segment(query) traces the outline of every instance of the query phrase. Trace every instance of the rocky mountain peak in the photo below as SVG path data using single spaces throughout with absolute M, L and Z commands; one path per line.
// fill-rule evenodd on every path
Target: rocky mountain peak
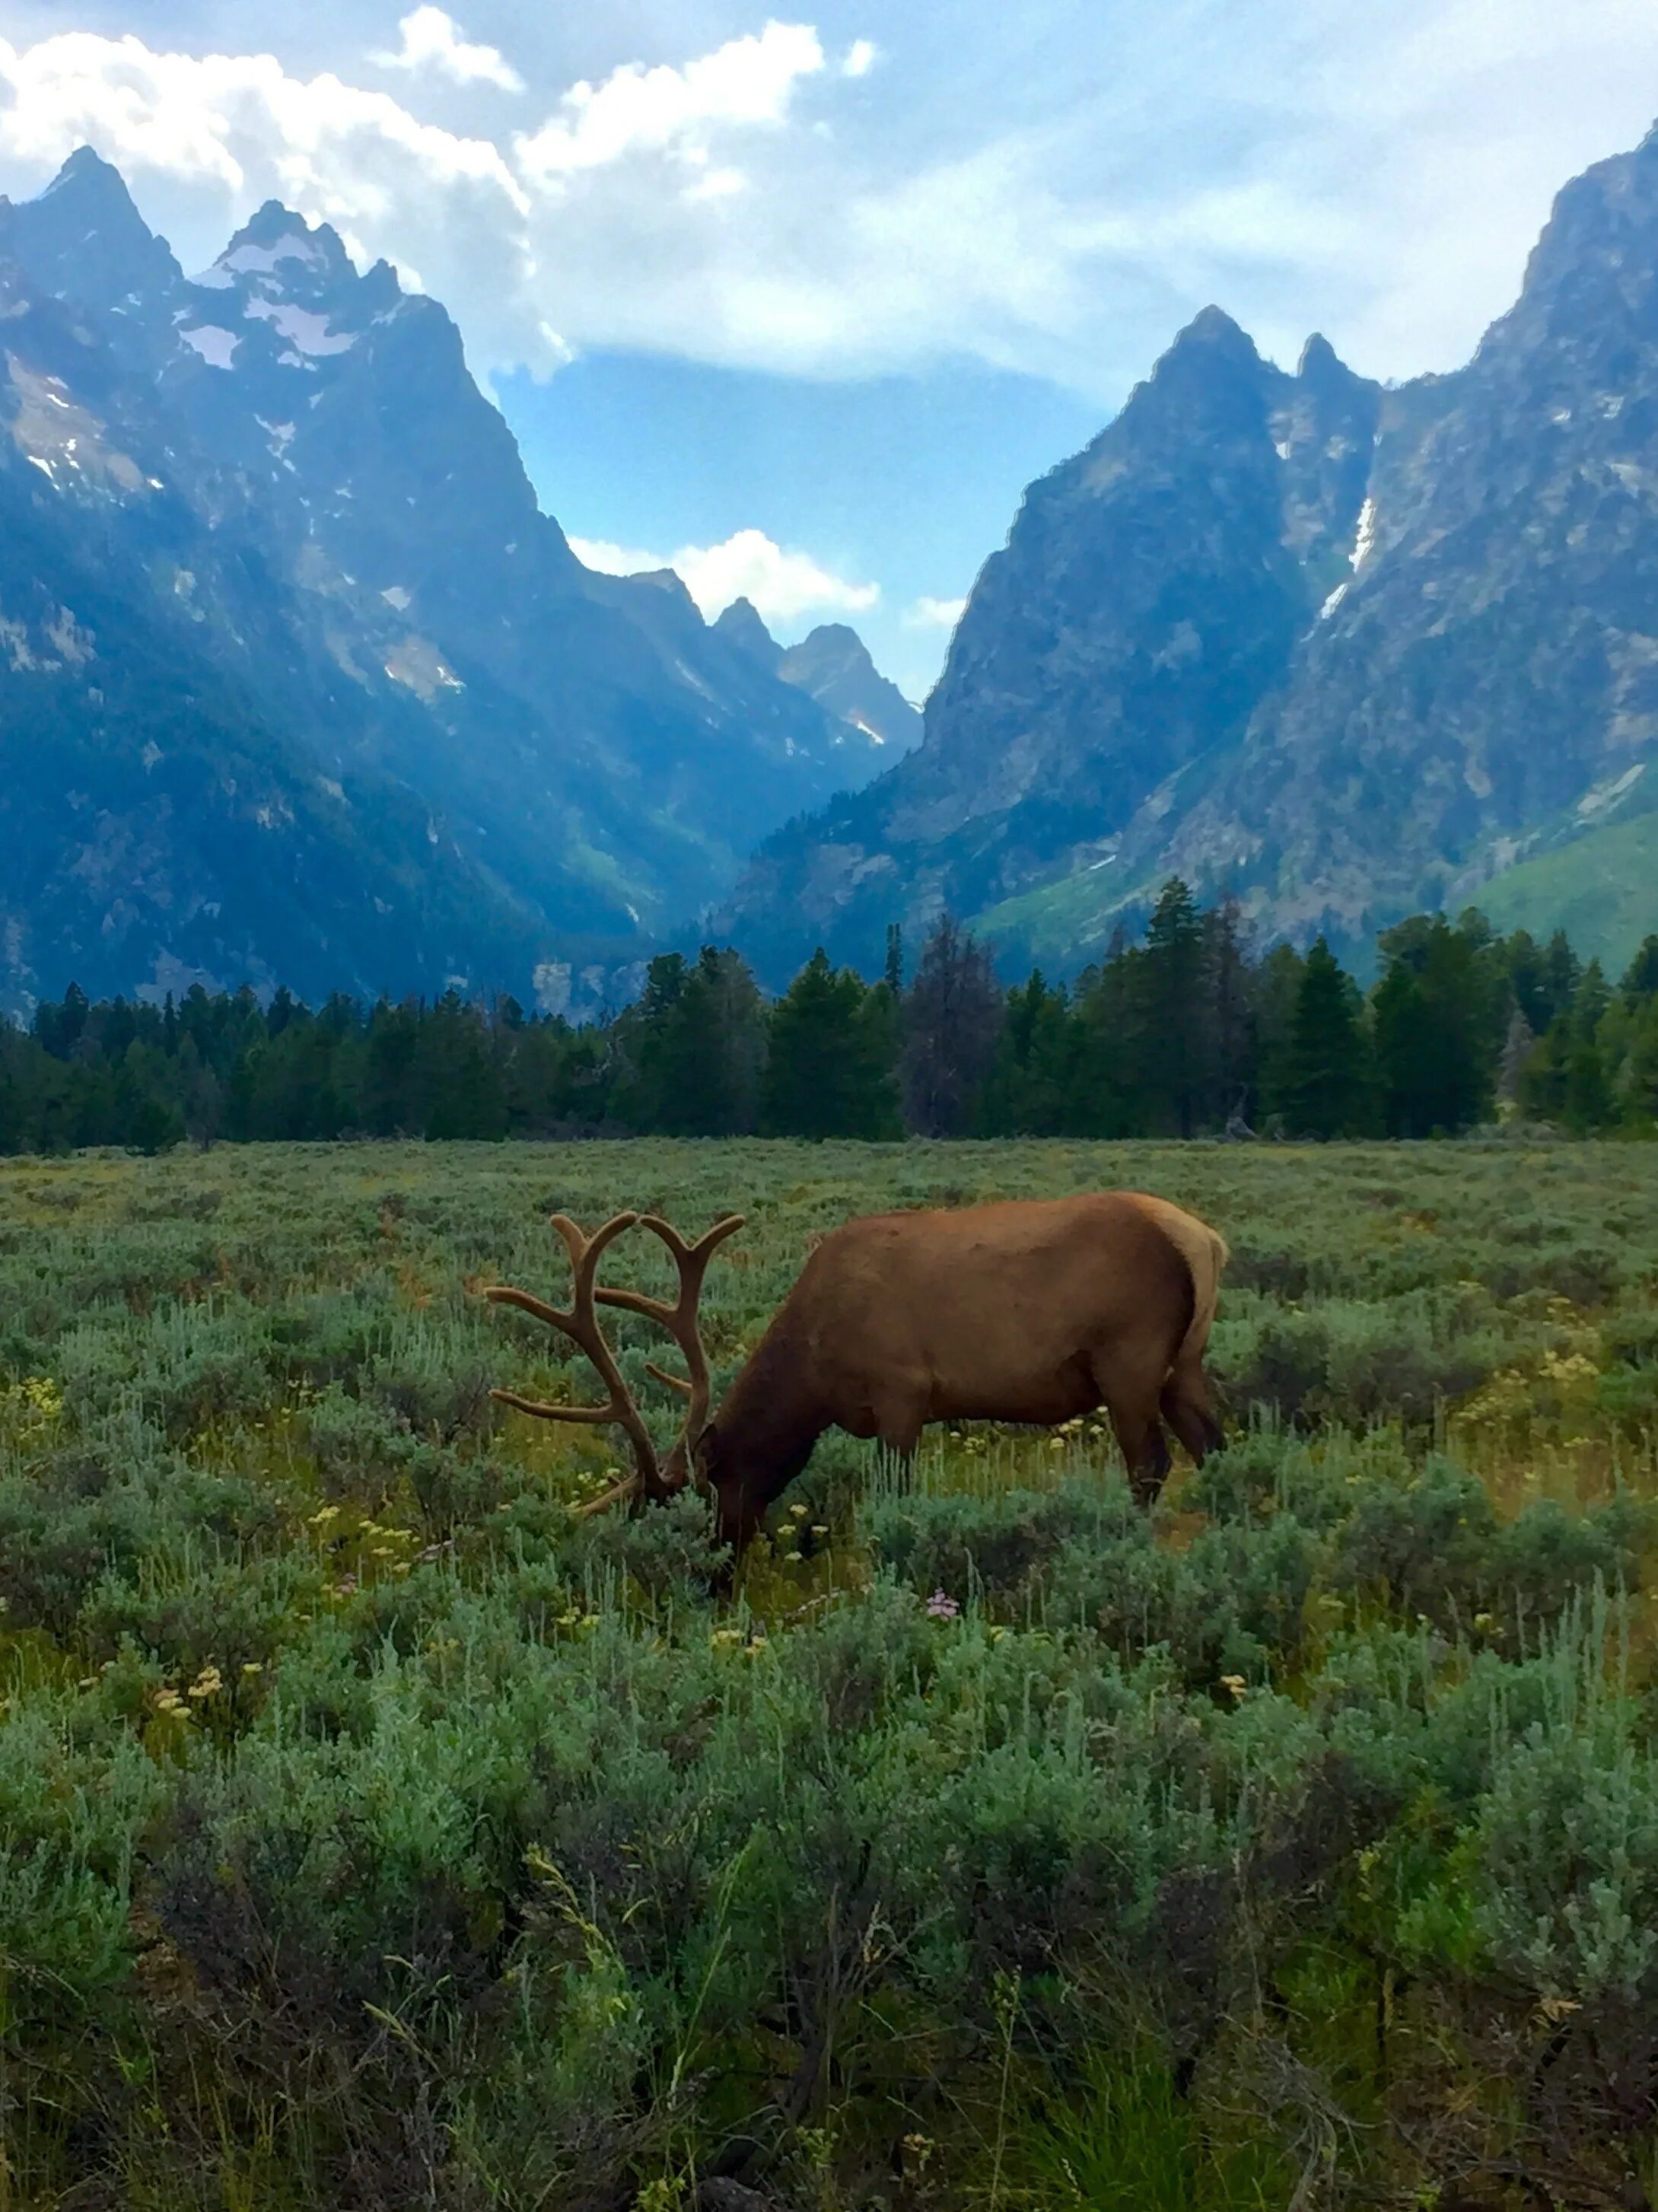
M 1180 331 L 1154 368 L 1152 382 L 1183 381 L 1194 375 L 1212 376 L 1221 370 L 1234 377 L 1250 377 L 1259 374 L 1263 364 L 1253 340 L 1225 311 L 1212 304 L 1205 307 Z
M 158 304 L 179 283 L 180 271 L 168 246 L 149 230 L 119 172 L 87 145 L 72 153 L 41 194 L 16 206 L 12 219 L 13 252 L 35 283 L 52 295 L 131 320 Z
M 817 626 L 805 639 L 780 653 L 775 672 L 783 680 L 807 691 L 868 745 L 887 749 L 892 757 L 911 750 L 920 742 L 924 726 L 920 714 L 877 667 L 861 636 L 847 624 L 829 623 Z
M 313 224 L 275 200 L 267 202 L 235 235 L 214 264 L 194 281 L 200 289 L 238 291 L 246 301 L 288 302 L 307 309 L 334 308 L 360 323 L 367 310 L 380 312 L 399 296 L 396 276 L 386 263 L 379 263 L 367 278 L 360 276 L 337 232 L 327 223 Z
M 1310 388 L 1345 387 L 1353 380 L 1354 374 L 1340 359 L 1329 340 L 1321 331 L 1310 334 L 1304 345 L 1296 370 L 1297 380 Z
M 775 641 L 757 610 L 746 597 L 738 597 L 724 610 L 712 626 L 715 631 L 767 668 L 774 670 L 783 655 L 783 649 Z

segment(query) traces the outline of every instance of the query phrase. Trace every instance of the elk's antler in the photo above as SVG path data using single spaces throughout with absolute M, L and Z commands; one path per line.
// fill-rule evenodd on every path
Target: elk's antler
M 731 1216 L 719 1222 L 692 1246 L 661 1217 L 620 1213 L 588 1237 L 564 1215 L 551 1218 L 570 1255 L 574 1280 L 571 1308 L 562 1311 L 519 1290 L 494 1285 L 483 1293 L 493 1302 L 514 1305 L 572 1340 L 592 1362 L 610 1395 L 603 1407 L 562 1407 L 531 1401 L 509 1390 L 495 1389 L 495 1398 L 537 1418 L 585 1424 L 615 1422 L 627 1433 L 635 1456 L 636 1472 L 579 1510 L 586 1516 L 635 1496 L 660 1500 L 683 1486 L 689 1476 L 691 1449 L 707 1420 L 711 1381 L 696 1318 L 708 1264 L 718 1246 L 744 1225 L 744 1216 Z M 647 1430 L 601 1329 L 595 1308 L 598 1303 L 635 1313 L 667 1329 L 684 1355 L 689 1374 L 681 1378 L 650 1363 L 647 1372 L 688 1398 L 685 1419 L 664 1474 Z M 679 1273 L 679 1293 L 672 1304 L 639 1291 L 595 1285 L 598 1258 L 612 1241 L 636 1222 L 650 1230 L 668 1247 Z
M 588 1237 L 566 1215 L 553 1215 L 550 1224 L 568 1249 L 573 1269 L 573 1300 L 568 1311 L 555 1308 L 520 1289 L 491 1285 L 483 1294 L 492 1302 L 517 1307 L 574 1342 L 592 1364 L 609 1394 L 605 1404 L 595 1407 L 560 1406 L 531 1400 L 509 1390 L 496 1389 L 491 1394 L 501 1401 L 539 1419 L 590 1425 L 614 1422 L 625 1431 L 635 1459 L 636 1474 L 598 1503 L 641 1491 L 649 1497 L 665 1496 L 654 1445 L 601 1328 L 595 1309 L 595 1276 L 599 1258 L 610 1243 L 641 1218 L 636 1213 L 624 1211 Z
M 732 1214 L 716 1223 L 694 1244 L 688 1244 L 673 1225 L 659 1216 L 644 1215 L 639 1223 L 664 1242 L 674 1261 L 679 1275 L 679 1295 L 672 1304 L 635 1291 L 602 1287 L 596 1292 L 599 1303 L 641 1315 L 668 1330 L 683 1354 L 689 1372 L 683 1379 L 651 1364 L 647 1371 L 686 1396 L 688 1403 L 679 1439 L 671 1453 L 664 1487 L 672 1492 L 683 1487 L 691 1472 L 690 1453 L 708 1419 L 710 1390 L 709 1370 L 698 1324 L 700 1299 L 708 1263 L 718 1247 L 744 1226 L 745 1217 Z

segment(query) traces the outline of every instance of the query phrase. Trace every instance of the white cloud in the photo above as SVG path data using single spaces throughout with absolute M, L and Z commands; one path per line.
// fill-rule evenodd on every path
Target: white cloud
M 720 544 L 705 547 L 686 546 L 669 556 L 605 541 L 571 538 L 572 549 L 586 566 L 607 574 L 627 574 L 671 568 L 679 574 L 705 618 L 713 619 L 736 599 L 746 596 L 765 619 L 787 623 L 810 613 L 866 611 L 877 605 L 881 595 L 878 584 L 855 582 L 835 574 L 807 554 L 782 548 L 757 528 L 741 530 Z
M 858 78 L 866 75 L 879 57 L 879 49 L 867 38 L 859 38 L 854 41 L 841 63 L 841 74 L 847 78 Z
M 561 113 L 516 143 L 517 161 L 525 174 L 546 186 L 575 171 L 607 167 L 642 154 L 677 154 L 696 166 L 708 161 L 709 138 L 720 129 L 779 126 L 785 121 L 799 81 L 824 69 L 823 52 L 815 28 L 770 21 L 759 35 L 743 36 L 683 66 L 624 64 L 596 87 L 584 80 L 562 95 Z
M 921 595 L 906 610 L 902 617 L 905 626 L 913 629 L 936 629 L 953 630 L 966 609 L 966 597 L 949 599 Z
M 382 68 L 411 71 L 429 68 L 462 85 L 483 81 L 510 93 L 525 90 L 523 79 L 495 47 L 465 41 L 453 20 L 437 6 L 423 5 L 402 18 L 398 25 L 402 43 L 398 52 L 376 53 L 369 58 Z

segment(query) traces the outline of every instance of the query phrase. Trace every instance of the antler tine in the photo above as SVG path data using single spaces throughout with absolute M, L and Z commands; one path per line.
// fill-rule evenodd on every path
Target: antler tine
M 517 1307 L 574 1342 L 593 1365 L 608 1394 L 603 1406 L 567 1407 L 533 1401 L 509 1390 L 496 1389 L 492 1394 L 497 1400 L 537 1418 L 571 1424 L 617 1423 L 627 1435 L 635 1460 L 635 1474 L 583 1510 L 592 1512 L 641 1491 L 658 1497 L 665 1492 L 654 1445 L 598 1322 L 595 1302 L 608 1296 L 594 1285 L 598 1260 L 610 1243 L 641 1218 L 635 1212 L 624 1211 L 588 1237 L 567 1215 L 553 1215 L 550 1224 L 567 1247 L 573 1271 L 572 1303 L 568 1310 L 557 1309 L 521 1290 L 503 1286 L 488 1287 L 483 1294 L 492 1302 Z
M 596 1295 L 600 1303 L 641 1315 L 666 1329 L 678 1345 L 687 1361 L 689 1377 L 681 1379 L 653 1365 L 648 1370 L 687 1397 L 688 1405 L 680 1438 L 671 1458 L 671 1474 L 707 1423 L 711 1380 L 697 1321 L 700 1299 L 708 1263 L 718 1247 L 744 1225 L 745 1216 L 730 1215 L 714 1224 L 694 1245 L 687 1243 L 672 1224 L 657 1215 L 643 1215 L 639 1223 L 663 1241 L 674 1260 L 679 1276 L 679 1295 L 672 1304 L 632 1290 L 600 1287 Z

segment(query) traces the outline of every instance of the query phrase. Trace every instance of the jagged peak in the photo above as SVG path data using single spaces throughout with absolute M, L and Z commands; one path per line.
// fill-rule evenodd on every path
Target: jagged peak
M 859 633 L 849 625 L 843 623 L 829 623 L 815 626 L 801 641 L 802 647 L 814 647 L 820 651 L 834 650 L 841 653 L 858 656 L 873 664 L 866 646 Z
M 50 184 L 36 197 L 41 200 L 69 190 L 82 191 L 93 189 L 119 198 L 137 213 L 121 172 L 103 157 L 89 144 L 82 144 L 65 159 Z
M 1224 348 L 1229 350 L 1246 352 L 1251 358 L 1259 358 L 1253 340 L 1228 313 L 1212 302 L 1203 308 L 1177 334 L 1169 350 L 1171 354 L 1198 345 Z
M 1177 333 L 1169 348 L 1155 365 L 1150 387 L 1156 390 L 1185 389 L 1194 379 L 1206 385 L 1218 372 L 1224 377 L 1260 375 L 1263 364 L 1252 339 L 1230 315 L 1216 305 L 1206 307 Z
M 267 200 L 232 239 L 213 266 L 234 275 L 272 275 L 280 264 L 289 261 L 308 267 L 317 279 L 356 278 L 356 270 L 337 233 L 326 222 L 311 225 L 303 216 L 275 199 Z
M 58 297 L 125 308 L 141 295 L 152 300 L 177 281 L 179 272 L 168 246 L 147 226 L 119 171 L 88 145 L 82 145 L 66 159 L 49 186 L 16 209 L 17 256 L 39 283 Z
M 55 216 L 66 203 L 73 203 L 76 218 L 106 232 L 112 228 L 152 243 L 155 239 L 134 201 L 121 172 L 89 145 L 82 145 L 68 156 L 50 184 L 33 201 L 23 204 Z
M 740 596 L 724 609 L 712 627 L 733 644 L 769 666 L 774 666 L 782 650 L 751 601 L 744 596 Z
M 1302 350 L 1296 373 L 1300 380 L 1307 381 L 1319 380 L 1334 371 L 1345 375 L 1350 373 L 1329 341 L 1322 333 L 1315 331 L 1309 337 Z

